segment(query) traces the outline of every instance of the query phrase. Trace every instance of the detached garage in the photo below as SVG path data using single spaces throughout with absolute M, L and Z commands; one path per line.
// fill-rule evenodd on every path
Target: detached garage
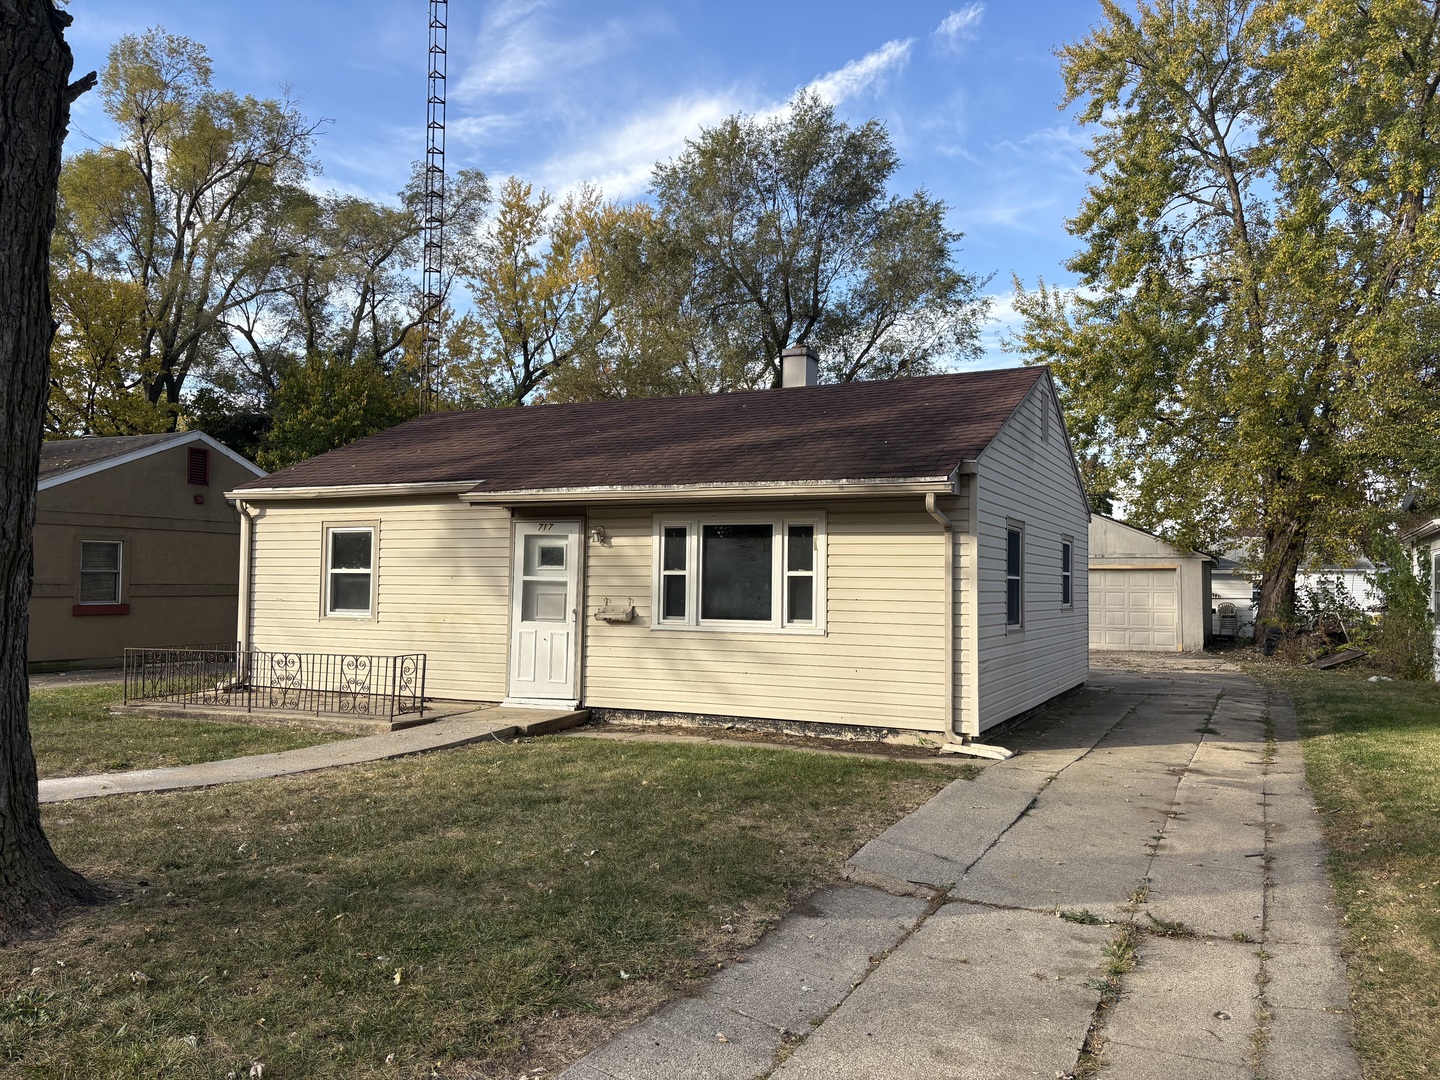
M 1152 534 L 1108 517 L 1093 514 L 1089 530 L 1089 645 L 1092 650 L 1185 652 L 1202 650 L 1210 635 L 1210 593 L 1212 558 L 1196 552 L 1183 550 Z

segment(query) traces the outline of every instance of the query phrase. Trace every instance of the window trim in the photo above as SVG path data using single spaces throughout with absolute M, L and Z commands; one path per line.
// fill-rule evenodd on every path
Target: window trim
M 1440 548 L 1432 547 L 1429 552 L 1431 561 L 1431 614 L 1440 619 Z
M 362 521 L 358 522 L 338 521 L 322 523 L 322 575 L 320 585 L 320 618 L 326 620 L 376 621 L 378 567 L 379 521 Z M 333 555 L 333 536 L 338 533 L 368 532 L 371 538 L 369 576 L 369 605 L 367 610 L 353 609 L 331 610 L 332 575 L 338 572 L 356 573 L 356 570 L 336 571 L 331 566 Z
M 1025 528 L 1023 522 L 1006 520 L 1002 560 L 1003 568 L 1005 620 L 1005 629 L 1007 633 L 1023 630 L 1025 623 Z M 1010 534 L 1018 536 L 1018 563 L 1017 574 L 1011 575 L 1009 565 Z M 1017 581 L 1015 618 L 1012 622 L 1010 607 L 1010 580 Z
M 808 513 L 790 512 L 775 513 L 687 515 L 655 515 L 652 525 L 652 599 L 651 630 L 750 633 L 779 633 L 793 635 L 824 635 L 826 631 L 826 591 L 827 535 L 825 511 Z M 702 620 L 700 616 L 701 586 L 701 538 L 704 525 L 769 525 L 772 530 L 771 561 L 771 618 L 767 620 Z M 686 529 L 685 560 L 685 618 L 663 618 L 664 578 L 676 576 L 677 572 L 663 569 L 663 547 L 666 528 Z M 811 572 L 792 572 L 786 569 L 790 527 L 807 525 L 813 529 L 814 561 Z M 791 576 L 811 576 L 814 619 L 801 623 L 787 623 L 788 583 Z
M 78 541 L 80 546 L 77 560 L 76 607 L 90 608 L 109 607 L 114 608 L 125 604 L 124 582 L 125 578 L 125 556 L 123 540 L 103 538 L 82 538 Z M 116 568 L 113 572 L 115 583 L 113 599 L 89 600 L 84 599 L 84 553 L 86 544 L 104 544 L 113 546 L 117 549 Z M 109 571 L 90 571 L 90 573 L 112 573 Z
M 1061 607 L 1067 610 L 1074 609 L 1074 539 L 1066 534 L 1061 536 Z

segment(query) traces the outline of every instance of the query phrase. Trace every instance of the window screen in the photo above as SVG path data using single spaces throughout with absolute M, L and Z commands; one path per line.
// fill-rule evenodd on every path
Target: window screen
M 80 604 L 115 604 L 120 602 L 120 584 L 122 543 L 114 541 L 81 541 L 80 589 Z
M 1006 554 L 1006 624 L 1012 626 L 1021 625 L 1022 577 L 1022 531 L 1011 527 L 1007 531 Z
M 329 535 L 329 572 L 327 613 L 335 614 L 369 614 L 371 607 L 371 589 L 373 573 L 373 530 L 369 528 L 356 529 L 333 529 Z
M 768 524 L 717 524 L 703 526 L 701 541 L 701 618 L 705 620 L 770 621 L 772 617 L 772 568 L 773 526 Z

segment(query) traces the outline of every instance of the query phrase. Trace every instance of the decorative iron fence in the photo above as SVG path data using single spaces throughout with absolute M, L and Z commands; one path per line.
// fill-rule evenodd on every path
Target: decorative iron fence
M 426 654 L 384 656 L 239 650 L 233 645 L 203 645 L 199 646 L 125 650 L 124 703 L 165 702 L 188 706 L 221 706 L 254 710 L 351 715 L 390 719 L 412 713 L 424 714 Z

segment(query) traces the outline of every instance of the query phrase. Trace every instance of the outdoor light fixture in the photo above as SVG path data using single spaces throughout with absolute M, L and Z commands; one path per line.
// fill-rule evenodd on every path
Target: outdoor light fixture
M 603 544 L 606 539 L 606 532 L 603 526 L 593 526 L 588 531 L 588 538 L 591 544 Z

